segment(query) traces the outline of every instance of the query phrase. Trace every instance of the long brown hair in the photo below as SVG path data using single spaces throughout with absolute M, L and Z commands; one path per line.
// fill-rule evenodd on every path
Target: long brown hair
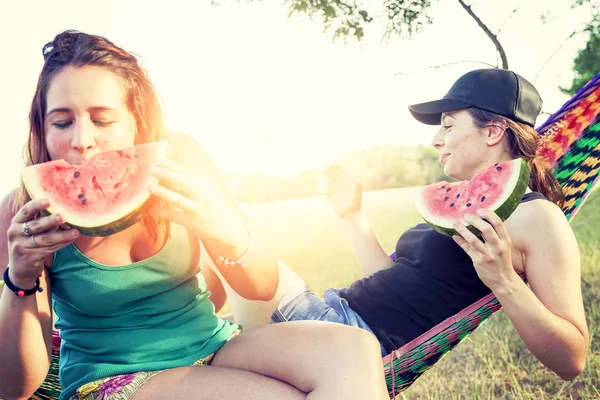
M 68 66 L 78 67 L 93 66 L 106 68 L 118 77 L 124 93 L 126 105 L 135 122 L 135 144 L 141 144 L 159 140 L 167 140 L 167 134 L 163 121 L 161 108 L 154 88 L 146 72 L 140 65 L 136 56 L 119 47 L 104 37 L 70 30 L 58 34 L 51 42 L 43 46 L 42 52 L 44 59 L 44 64 L 40 73 L 29 113 L 30 130 L 28 140 L 24 150 L 24 165 L 28 166 L 50 161 L 50 157 L 46 147 L 45 128 L 45 120 L 48 88 L 53 78 L 63 69 Z M 156 239 L 158 229 L 163 228 L 168 231 L 168 224 L 164 221 L 147 215 L 142 221 L 152 237 Z M 12 203 L 15 212 L 30 200 L 29 196 L 22 182 Z
M 544 158 L 539 156 L 537 152 L 540 137 L 534 128 L 526 124 L 514 121 L 510 119 L 485 110 L 474 108 L 469 108 L 468 111 L 473 119 L 476 126 L 482 129 L 492 122 L 504 121 L 507 126 L 507 150 L 513 158 L 522 158 L 527 162 L 531 170 L 531 174 L 529 186 L 534 191 L 540 192 L 548 199 L 561 207 L 564 201 L 564 195 L 561 187 L 552 173 L 549 163 Z

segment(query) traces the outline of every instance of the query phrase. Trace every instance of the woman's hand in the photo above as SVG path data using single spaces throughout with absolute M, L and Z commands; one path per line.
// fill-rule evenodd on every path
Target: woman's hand
M 351 214 L 358 213 L 361 211 L 362 195 L 362 189 L 360 181 L 343 168 L 338 166 L 334 166 L 325 171 L 326 185 L 326 189 L 325 196 L 328 203 L 332 210 L 339 216 L 343 218 Z
M 505 225 L 498 215 L 491 210 L 479 209 L 476 215 L 467 215 L 464 223 L 455 223 L 454 227 L 460 236 L 454 234 L 453 238 L 471 258 L 480 279 L 493 291 L 503 286 L 507 282 L 514 280 L 518 275 L 513 268 L 511 255 L 512 243 Z M 483 241 L 466 228 L 467 223 L 478 229 L 482 233 Z
M 15 286 L 27 289 L 35 286 L 35 282 L 42 272 L 45 257 L 70 244 L 79 237 L 79 232 L 75 229 L 61 230 L 60 226 L 64 223 L 64 219 L 60 214 L 33 218 L 43 210 L 47 209 L 51 203 L 45 199 L 31 200 L 21 208 L 13 218 L 7 232 L 10 270 L 9 268 L 10 279 Z
M 246 225 L 230 208 L 209 183 L 193 171 L 170 159 L 166 159 L 157 163 L 151 172 L 159 179 L 160 183 L 149 187 L 149 191 L 175 208 L 155 208 L 150 211 L 152 215 L 172 221 L 187 228 L 189 232 L 202 240 L 206 239 L 219 243 L 221 247 L 229 249 L 228 253 L 235 254 L 240 254 L 244 252 L 248 244 L 249 239 Z

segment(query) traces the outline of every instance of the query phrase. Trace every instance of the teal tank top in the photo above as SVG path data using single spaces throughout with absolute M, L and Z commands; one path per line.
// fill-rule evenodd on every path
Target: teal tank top
M 178 224 L 171 224 L 171 236 L 161 250 L 152 257 L 129 265 L 117 266 L 102 265 L 88 258 L 72 244 L 54 253 L 54 261 L 50 271 L 54 311 L 56 315 L 55 327 L 59 329 L 62 342 L 60 353 L 59 376 L 62 389 L 61 400 L 70 398 L 81 385 L 100 379 L 117 375 L 185 366 L 220 349 L 238 326 L 217 317 L 198 265 L 197 258 L 190 247 L 186 230 Z

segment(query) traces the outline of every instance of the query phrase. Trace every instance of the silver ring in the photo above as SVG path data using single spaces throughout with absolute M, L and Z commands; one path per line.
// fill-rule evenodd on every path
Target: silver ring
M 33 235 L 32 234 L 31 239 L 33 243 L 36 248 L 39 247 L 39 246 L 35 240 L 35 235 Z
M 30 236 L 31 234 L 29 226 L 28 227 L 27 222 L 25 222 L 22 227 L 22 231 L 25 237 L 26 236 Z

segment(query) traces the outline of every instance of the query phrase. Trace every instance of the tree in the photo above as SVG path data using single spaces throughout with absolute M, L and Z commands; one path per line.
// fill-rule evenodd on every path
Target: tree
M 290 15 L 296 13 L 304 13 L 312 17 L 317 16 L 322 18 L 326 29 L 334 29 L 333 35 L 334 39 L 354 37 L 359 40 L 363 38 L 365 26 L 373 21 L 373 17 L 364 9 L 353 0 L 286 0 L 290 5 Z M 388 38 L 392 35 L 397 35 L 409 37 L 421 31 L 424 26 L 432 23 L 432 19 L 429 14 L 432 4 L 432 0 L 383 0 L 387 21 L 384 38 Z M 500 67 L 508 70 L 508 59 L 505 51 L 498 38 L 501 29 L 494 33 L 490 29 L 475 12 L 471 6 L 462 0 L 457 0 L 461 6 L 492 42 L 500 60 Z M 515 13 L 518 9 L 514 9 L 511 15 Z
M 575 75 L 570 87 L 566 88 L 562 87 L 560 88 L 565 94 L 573 95 L 595 76 L 600 72 L 600 37 L 596 34 L 592 32 L 585 47 L 579 51 L 577 56 L 574 61 L 574 71 Z
M 561 91 L 572 96 L 590 80 L 600 72 L 600 10 L 600 2 L 591 0 L 576 0 L 574 7 L 588 6 L 592 13 L 592 17 L 590 22 L 580 32 L 574 31 L 574 34 L 584 32 L 590 36 L 584 48 L 579 51 L 577 56 L 574 60 L 574 78 L 569 88 L 560 87 Z
M 365 27 L 375 19 L 355 0 L 285 0 L 290 6 L 290 15 L 297 13 L 303 13 L 313 17 L 321 17 L 327 30 L 333 29 L 333 39 L 346 39 L 354 37 L 359 40 L 363 39 Z M 384 40 L 393 35 L 410 37 L 421 31 L 424 26 L 433 23 L 429 13 L 434 0 L 382 0 L 387 20 L 386 30 L 384 36 Z M 599 15 L 600 5 L 598 0 L 574 0 L 573 8 L 580 7 L 587 13 L 591 13 L 591 22 L 582 29 L 576 29 L 564 42 L 581 33 L 591 34 L 588 44 L 582 51 L 575 64 L 576 77 L 571 88 L 561 88 L 564 92 L 572 94 L 593 76 L 592 71 L 597 60 L 598 38 L 600 20 Z M 476 22 L 478 26 L 494 45 L 499 61 L 497 65 L 481 62 L 492 67 L 509 68 L 508 57 L 499 39 L 499 35 L 505 25 L 520 7 L 515 8 L 501 27 L 494 33 L 473 8 L 472 4 L 468 4 L 463 0 L 457 0 L 466 13 Z M 425 68 L 437 68 L 454 64 L 474 61 L 457 61 L 446 64 Z M 543 66 L 538 75 L 541 71 L 564 44 L 563 42 Z M 543 21 L 547 16 L 542 16 Z
M 364 35 L 364 27 L 373 21 L 373 17 L 354 0 L 287 0 L 290 6 L 290 15 L 297 13 L 302 13 L 312 16 L 321 17 L 327 30 L 333 29 L 333 35 L 334 39 L 354 37 L 360 40 Z M 421 30 L 423 26 L 432 22 L 428 13 L 431 7 L 432 0 L 383 0 L 388 22 L 386 30 L 386 37 L 395 34 L 411 36 L 412 34 Z

